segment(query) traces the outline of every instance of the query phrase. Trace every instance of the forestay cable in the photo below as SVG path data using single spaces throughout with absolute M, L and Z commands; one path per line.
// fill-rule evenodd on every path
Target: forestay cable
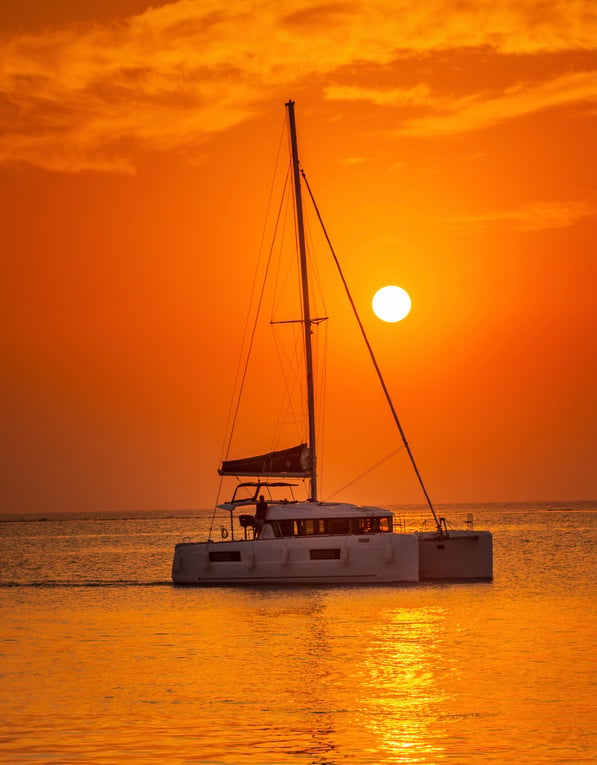
M 438 530 L 441 534 L 442 528 L 413 456 L 404 431 L 401 425 L 381 371 L 359 315 L 341 267 L 323 221 L 318 207 L 303 169 L 301 167 L 300 171 L 313 205 L 324 235 L 329 247 L 350 304 L 364 340 L 395 423 L 397 427 L 419 483 L 435 521 Z

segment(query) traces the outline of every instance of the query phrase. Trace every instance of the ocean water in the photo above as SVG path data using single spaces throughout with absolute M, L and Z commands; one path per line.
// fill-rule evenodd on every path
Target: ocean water
M 69 763 L 101 765 L 128 763 L 200 763 L 204 765 L 342 765 L 518 763 L 532 765 L 597 762 L 597 602 L 597 503 L 544 504 L 441 508 L 455 527 L 473 510 L 476 527 L 494 533 L 494 582 L 327 588 L 179 588 L 169 582 L 174 543 L 204 530 L 208 519 L 200 514 L 150 513 L 151 517 L 70 517 L 0 522 L 0 763 Z M 404 509 L 407 530 L 420 528 L 421 512 Z

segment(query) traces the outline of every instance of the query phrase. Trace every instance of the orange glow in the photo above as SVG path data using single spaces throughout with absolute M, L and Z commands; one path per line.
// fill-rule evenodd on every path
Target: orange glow
M 431 495 L 436 502 L 592 498 L 597 497 L 597 364 L 595 140 L 595 7 L 590 2 L 533 4 L 503 3 L 494 11 L 436 1 L 411 13 L 386 0 L 346 4 L 250 3 L 111 1 L 90 6 L 73 1 L 55 10 L 33 2 L 0 9 L 2 110 L 0 160 L 4 435 L 3 512 L 211 506 L 216 497 L 218 465 L 268 197 L 288 97 L 296 100 L 301 158 Z M 328 343 L 336 377 L 327 391 L 322 483 L 330 494 L 396 448 L 396 437 L 358 341 L 350 313 L 331 297 Z M 366 502 L 421 502 L 420 494 L 400 456 L 353 488 L 350 499 Z M 407 287 L 417 308 L 399 327 L 378 322 L 369 309 L 372 294 L 390 278 Z M 264 416 L 248 413 L 253 433 L 268 438 Z M 365 460 L 350 446 L 374 443 Z

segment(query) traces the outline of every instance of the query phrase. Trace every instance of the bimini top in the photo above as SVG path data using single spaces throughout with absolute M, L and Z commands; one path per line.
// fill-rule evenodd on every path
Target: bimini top
M 268 495 L 268 504 L 285 504 L 298 502 L 293 495 L 293 489 L 297 484 L 285 482 L 256 481 L 254 482 L 244 482 L 237 485 L 231 500 L 222 504 L 218 505 L 219 509 L 232 510 L 239 506 L 256 504 L 260 494 L 265 490 Z M 282 498 L 275 500 L 271 499 L 271 490 L 280 488 L 289 489 L 290 497 Z M 246 496 L 242 496 L 243 492 L 247 492 Z

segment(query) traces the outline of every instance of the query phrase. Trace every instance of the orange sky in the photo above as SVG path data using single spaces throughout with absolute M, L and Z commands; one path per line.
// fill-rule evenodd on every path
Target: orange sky
M 597 13 L 589 0 L 475 2 L 322 2 L 95 0 L 40 3 L 36 0 L 5 0 L 0 6 L 0 170 L 3 446 L 2 513 L 212 507 L 248 296 L 287 99 L 295 99 L 302 159 L 431 496 L 436 502 L 597 499 L 597 197 L 596 193 Z M 322 482 L 324 498 L 396 447 L 394 431 L 373 417 L 383 410 L 343 333 L 332 335 L 345 389 L 328 395 Z M 341 497 L 360 502 L 399 503 L 423 500 L 402 463 L 391 461 Z M 413 313 L 399 325 L 383 325 L 369 311 L 372 294 L 386 283 L 400 284 L 412 294 Z M 355 445 L 372 441 L 362 459 Z

